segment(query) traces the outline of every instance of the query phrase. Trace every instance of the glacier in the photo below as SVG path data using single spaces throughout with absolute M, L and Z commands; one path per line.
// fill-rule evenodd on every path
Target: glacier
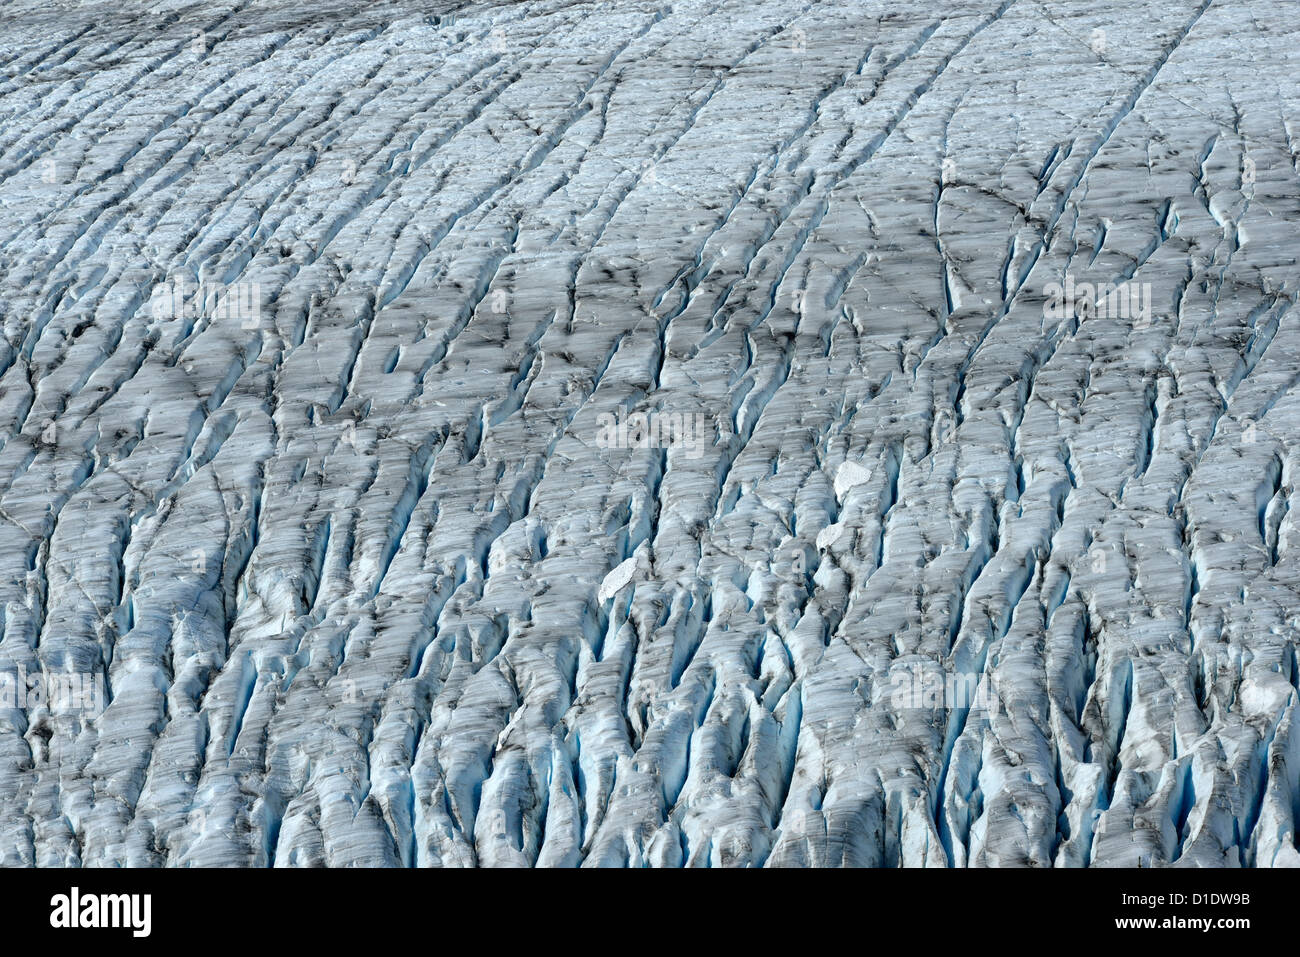
M 1297 19 L 1276 1 L 790 0 L 333 0 L 308 6 L 280 0 L 9 0 L 0 14 L 0 858 L 4 866 L 1276 867 L 1300 865 L 1300 530 L 1291 509 L 1300 457 L 1300 127 Z

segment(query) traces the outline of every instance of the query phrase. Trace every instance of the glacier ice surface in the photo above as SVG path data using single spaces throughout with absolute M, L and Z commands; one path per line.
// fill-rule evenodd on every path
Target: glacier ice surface
M 10 0 L 0 18 L 0 612 L 0 859 L 4 865 L 1297 866 L 1300 530 L 1293 515 L 1300 375 L 1296 258 L 1300 206 L 1296 17 L 1272 0 L 1034 4 L 1021 0 L 426 3 Z M 995 699 L 958 693 L 975 678 Z

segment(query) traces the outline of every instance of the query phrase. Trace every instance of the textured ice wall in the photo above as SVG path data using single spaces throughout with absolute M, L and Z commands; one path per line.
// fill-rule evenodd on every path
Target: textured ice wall
M 1298 21 L 1276 0 L 1118 2 L 757 0 L 480 3 L 59 3 L 18 0 L 0 12 L 0 672 L 0 859 L 4 864 L 905 865 L 1297 864 L 1299 531 L 1292 515 L 1300 399 Z M 1117 284 L 1130 309 L 1087 308 L 1085 285 Z

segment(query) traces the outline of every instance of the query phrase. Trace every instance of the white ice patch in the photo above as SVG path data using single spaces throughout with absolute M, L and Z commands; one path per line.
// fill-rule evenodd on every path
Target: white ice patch
M 638 567 L 638 559 L 635 555 L 622 562 L 607 574 L 603 580 L 598 591 L 598 602 L 603 603 L 612 598 L 632 581 L 636 575 Z
M 826 549 L 835 543 L 842 535 L 844 531 L 844 526 L 840 523 L 836 523 L 826 527 L 819 532 L 816 541 L 816 547 L 820 550 Z
M 834 483 L 834 491 L 837 498 L 842 501 L 846 492 L 855 487 L 866 483 L 872 478 L 872 471 L 855 462 L 845 461 L 838 469 Z

